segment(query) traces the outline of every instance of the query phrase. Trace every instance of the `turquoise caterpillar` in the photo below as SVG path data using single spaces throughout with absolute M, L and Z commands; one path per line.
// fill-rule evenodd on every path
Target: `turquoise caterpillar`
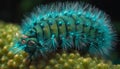
M 110 21 L 110 20 L 106 14 L 102 11 L 96 8 L 91 6 L 92 5 L 77 2 L 71 3 L 73 2 L 67 2 L 63 3 L 56 3 L 48 5 L 43 5 L 38 7 L 37 10 L 30 15 L 30 17 L 27 17 L 23 22 L 22 31 L 21 31 L 23 35 L 19 41 L 16 41 L 16 43 L 13 47 L 12 49 L 18 48 L 16 52 L 15 53 L 19 52 L 19 51 L 23 50 L 29 54 L 29 58 L 33 57 L 44 56 L 49 53 L 55 52 L 60 49 L 67 51 L 71 49 L 74 49 L 80 51 L 84 50 L 88 52 L 89 54 L 94 55 L 103 56 L 103 57 L 110 54 L 110 50 L 112 49 L 112 44 L 114 41 L 114 34 L 111 28 Z

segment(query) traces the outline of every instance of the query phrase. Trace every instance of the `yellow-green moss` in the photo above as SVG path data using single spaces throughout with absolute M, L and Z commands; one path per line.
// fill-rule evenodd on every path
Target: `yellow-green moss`
M 7 23 L 0 21 L 0 69 L 11 69 L 9 68 L 13 69 L 17 69 L 21 67 L 18 65 L 23 64 L 23 59 L 25 59 L 26 55 L 26 53 L 22 52 L 24 53 L 16 54 L 17 55 L 13 54 L 10 50 L 9 52 L 9 48 L 13 46 L 13 42 L 14 38 L 18 38 L 20 36 L 19 31 L 20 27 L 17 25 L 9 23 Z
M 85 57 L 80 56 L 79 53 L 75 52 L 77 53 L 72 53 L 66 54 L 68 53 L 63 53 L 60 55 L 61 54 L 56 54 L 56 56 L 52 59 L 50 59 L 49 64 L 44 68 L 47 69 L 107 69 L 107 67 L 111 66 L 111 63 L 105 63 L 104 60 L 99 59 L 95 58 L 90 58 L 89 56 Z
M 112 65 L 112 63 L 111 62 L 107 62 L 101 59 L 96 58 L 92 58 L 88 56 L 84 57 L 80 56 L 81 55 L 77 52 L 69 53 L 63 52 L 62 54 L 58 53 L 57 53 L 49 59 L 45 60 L 46 59 L 40 59 L 40 61 L 37 66 L 38 69 L 120 69 L 120 65 Z M 30 69 L 36 69 L 36 66 L 33 64 L 31 64 L 31 65 L 27 67 L 26 64 L 25 57 L 26 59 L 27 55 L 25 52 L 22 52 L 18 54 L 13 54 L 10 50 L 9 52 L 9 48 L 13 46 L 13 42 L 14 38 L 16 38 L 20 36 L 19 32 L 19 28 L 20 29 L 18 25 L 11 24 L 9 23 L 10 24 L 5 24 L 5 22 L 0 22 L 0 69 L 26 69 L 26 67 Z

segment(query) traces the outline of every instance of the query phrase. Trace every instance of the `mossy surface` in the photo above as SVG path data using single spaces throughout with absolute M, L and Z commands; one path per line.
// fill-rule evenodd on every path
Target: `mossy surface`
M 26 53 L 24 52 L 23 52 L 19 54 L 12 54 L 14 53 L 9 50 L 13 45 L 13 41 L 16 40 L 13 38 L 18 38 L 20 36 L 19 31 L 20 27 L 17 25 L 9 23 L 7 23 L 0 21 L 0 69 L 11 69 L 9 68 L 13 69 L 17 69 L 21 67 L 21 64 L 23 64 L 24 57 L 26 57 Z
M 68 53 L 64 52 L 60 53 L 55 53 L 54 56 L 52 56 L 48 55 L 52 58 L 45 60 L 47 59 L 43 59 L 41 58 L 38 60 L 40 60 L 37 65 L 33 63 L 29 66 L 26 65 L 27 62 L 26 61 L 27 54 L 26 53 L 22 51 L 21 53 L 17 54 L 12 54 L 14 53 L 8 50 L 13 46 L 14 37 L 15 38 L 19 38 L 20 36 L 20 32 L 19 34 L 20 27 L 17 25 L 12 24 L 8 23 L 10 24 L 5 24 L 5 22 L 0 22 L 0 69 L 24 69 L 28 68 L 29 69 L 120 69 L 120 65 L 111 65 L 113 64 L 109 61 L 107 61 L 100 59 L 93 57 L 95 58 L 92 58 L 89 56 L 82 57 L 78 52 Z
M 80 54 L 78 52 L 70 53 L 69 54 L 64 52 L 61 54 L 56 54 L 56 56 L 52 59 L 50 59 L 49 64 L 44 68 L 47 69 L 119 69 L 119 65 L 111 65 L 113 64 L 109 61 L 103 60 L 104 59 L 99 59 L 95 57 L 91 58 L 90 56 L 86 56 L 84 57 L 80 56 Z

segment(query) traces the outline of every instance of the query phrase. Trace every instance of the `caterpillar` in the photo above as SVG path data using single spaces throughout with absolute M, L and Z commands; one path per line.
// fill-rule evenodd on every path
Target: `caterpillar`
M 105 56 L 110 54 L 110 50 L 112 49 L 112 44 L 114 41 L 114 34 L 111 27 L 110 22 L 110 20 L 107 14 L 104 12 L 88 4 L 76 2 L 66 2 L 64 3 L 55 3 L 48 5 L 42 5 L 37 8 L 30 16 L 23 20 L 23 23 L 21 32 L 23 35 L 19 41 L 16 41 L 15 46 L 14 44 L 13 48 L 18 48 L 18 49 L 15 53 L 19 52 L 19 51 L 23 50 L 28 53 L 30 58 L 33 57 L 44 56 L 49 53 L 54 52 L 60 49 L 67 51 L 71 49 L 75 49 L 76 50 L 81 51 L 85 49 L 88 53 L 94 55 L 98 55 Z

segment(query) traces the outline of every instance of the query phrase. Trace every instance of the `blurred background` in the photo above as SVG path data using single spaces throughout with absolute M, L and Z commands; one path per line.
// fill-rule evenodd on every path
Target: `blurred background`
M 57 2 L 61 1 L 63 2 L 67 0 L 65 0 L 1 0 L 0 3 L 0 20 L 7 22 L 18 23 L 16 24 L 21 24 L 21 22 L 25 15 L 31 12 L 33 9 L 34 8 L 39 5 L 42 4 L 47 4 L 51 2 L 51 3 L 53 2 Z M 120 61 L 119 59 L 120 55 L 119 57 L 120 53 L 120 35 L 119 37 L 120 33 L 120 2 L 117 0 L 81 0 L 83 1 L 91 4 L 104 11 L 110 16 L 111 20 L 112 23 L 115 30 L 115 32 L 117 35 L 117 45 L 115 46 L 117 54 L 118 54 L 117 59 L 113 62 L 118 63 L 115 61 Z M 80 0 L 68 0 L 69 1 L 82 1 Z
M 66 1 L 66 0 L 1 0 L 0 3 L 0 19 L 2 20 L 14 22 L 20 23 L 21 20 L 24 15 L 29 12 L 33 10 L 33 8 L 34 8 L 39 5 L 42 4 L 46 4 L 51 2 Z M 109 14 L 113 22 L 114 21 L 119 21 L 120 19 L 120 12 L 119 8 L 120 10 L 120 5 L 118 4 L 120 4 L 118 0 L 113 1 L 115 0 L 81 0 L 87 2 L 106 12 L 108 14 Z M 67 0 L 69 1 L 82 1 L 80 0 Z

